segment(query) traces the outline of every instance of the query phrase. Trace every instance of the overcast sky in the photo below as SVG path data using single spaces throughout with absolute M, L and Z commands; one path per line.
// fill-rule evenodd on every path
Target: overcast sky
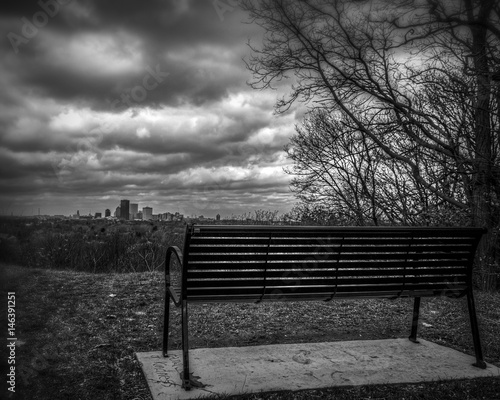
M 288 187 L 289 177 L 282 171 L 287 162 L 283 149 L 303 114 L 294 109 L 282 116 L 273 116 L 273 106 L 280 91 L 255 91 L 245 83 L 252 78 L 241 59 L 249 55 L 247 40 L 259 45 L 260 29 L 256 26 L 243 23 L 247 17 L 227 0 L 189 0 L 125 1 L 72 0 L 10 1 L 1 4 L 2 56 L 0 62 L 0 214 L 43 214 L 104 213 L 106 207 L 114 211 L 122 198 L 153 208 L 153 213 L 169 211 L 209 216 L 239 214 L 259 209 L 287 211 L 296 203 Z

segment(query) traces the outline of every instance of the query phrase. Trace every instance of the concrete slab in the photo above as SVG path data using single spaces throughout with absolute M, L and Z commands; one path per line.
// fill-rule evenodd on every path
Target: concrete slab
M 257 393 L 263 391 L 298 390 L 328 387 L 394 383 L 413 383 L 417 382 L 495 376 L 500 377 L 500 368 L 489 364 L 485 371 L 470 365 L 476 361 L 473 357 L 422 339 L 418 345 L 406 339 L 388 339 L 390 340 L 351 341 L 324 343 L 287 344 L 221 348 L 197 349 L 190 350 L 190 363 L 191 371 L 205 387 L 192 389 L 188 392 L 181 388 L 182 354 L 180 350 L 172 351 L 168 358 L 164 358 L 159 351 L 138 353 L 136 355 L 142 367 L 154 400 L 166 400 L 200 398 L 215 394 L 226 394 Z

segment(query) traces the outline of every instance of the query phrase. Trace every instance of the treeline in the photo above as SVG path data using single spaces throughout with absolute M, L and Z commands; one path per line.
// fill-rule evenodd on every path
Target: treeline
M 104 224 L 98 225 L 68 221 L 59 223 L 28 221 L 21 219 L 3 220 L 0 241 L 0 261 L 35 268 L 45 268 L 98 273 L 113 272 L 138 272 L 163 270 L 166 250 L 169 245 L 182 246 L 183 228 L 182 224 L 157 225 L 145 223 L 132 225 L 120 224 Z
M 43 268 L 98 273 L 116 272 L 120 273 L 133 272 L 158 271 L 164 270 L 165 254 L 168 247 L 174 245 L 182 249 L 185 229 L 185 223 L 177 222 L 132 222 L 97 220 L 92 221 L 74 220 L 42 220 L 35 218 L 9 217 L 0 217 L 0 262 L 11 263 L 32 268 Z M 264 224 L 283 223 L 284 216 L 278 216 L 278 211 L 257 210 L 239 215 L 235 215 L 216 223 L 229 224 Z M 197 223 L 215 223 L 215 221 L 193 221 Z

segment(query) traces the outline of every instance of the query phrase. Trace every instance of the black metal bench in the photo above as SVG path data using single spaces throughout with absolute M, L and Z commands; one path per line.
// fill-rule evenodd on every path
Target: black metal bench
M 188 390 L 191 386 L 189 371 L 188 342 L 188 303 L 329 300 L 340 298 L 386 298 L 415 297 L 410 339 L 417 343 L 417 329 L 421 297 L 446 296 L 456 298 L 467 295 L 468 307 L 477 367 L 486 368 L 482 354 L 472 288 L 472 269 L 475 251 L 485 230 L 477 228 L 365 227 L 345 227 L 190 225 L 186 230 L 183 253 L 176 247 L 170 247 L 167 251 L 165 271 L 166 290 L 164 319 L 163 354 L 167 358 L 170 299 L 182 309 L 183 387 Z M 170 273 L 170 260 L 174 254 L 182 267 L 180 284 L 172 284 Z

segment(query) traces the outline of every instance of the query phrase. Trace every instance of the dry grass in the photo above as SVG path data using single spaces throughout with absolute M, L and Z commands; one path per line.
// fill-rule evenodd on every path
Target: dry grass
M 162 325 L 163 277 L 158 273 L 96 275 L 83 273 L 27 269 L 13 266 L 2 266 L 2 298 L 6 299 L 5 291 L 16 291 L 16 334 L 21 341 L 16 351 L 17 381 L 17 399 L 152 399 L 134 352 L 160 350 Z M 412 299 L 375 300 L 287 303 L 194 305 L 190 307 L 190 347 L 216 347 L 284 343 L 406 337 L 409 333 Z M 242 396 L 238 399 L 403 399 L 499 399 L 500 379 L 477 379 L 412 385 L 389 385 L 352 388 L 337 388 L 291 393 L 276 393 Z M 441 298 L 422 300 L 421 322 L 431 326 L 420 326 L 420 337 L 472 354 L 473 350 L 465 299 L 451 300 Z M 476 298 L 485 360 L 500 366 L 500 294 L 477 293 Z M 179 314 L 175 308 L 172 323 L 172 348 L 180 348 Z M 7 359 L 2 352 L 2 363 Z

